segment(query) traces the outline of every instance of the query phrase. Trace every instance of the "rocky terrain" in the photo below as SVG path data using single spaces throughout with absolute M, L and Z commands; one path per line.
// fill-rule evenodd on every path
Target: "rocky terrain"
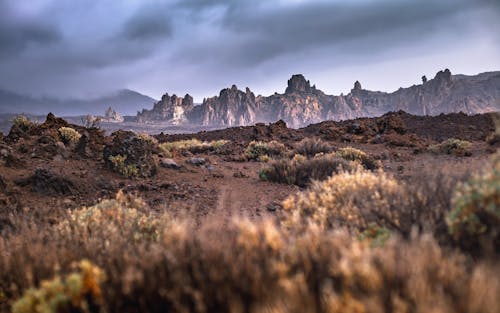
M 260 122 L 274 122 L 281 119 L 291 127 L 297 128 L 327 120 L 345 120 L 354 118 L 379 116 L 387 112 L 402 110 L 415 115 L 437 115 L 443 113 L 463 112 L 467 114 L 476 114 L 500 110 L 500 72 L 483 73 L 475 76 L 454 75 L 447 69 L 437 73 L 433 79 L 427 80 L 424 76 L 422 84 L 400 89 L 392 93 L 364 90 L 358 80 L 349 94 L 337 96 L 327 95 L 305 79 L 303 75 L 293 75 L 288 83 L 285 93 L 268 96 L 257 96 L 248 88 L 243 92 L 235 86 L 221 90 L 219 96 L 204 99 L 202 105 L 194 106 L 191 96 L 180 97 L 166 95 L 149 110 L 145 109 L 137 115 L 138 122 L 168 122 L 176 125 L 185 124 L 226 127 L 230 126 L 251 125 Z
M 326 312 L 363 311 L 426 312 L 432 309 L 442 312 L 498 312 L 500 233 L 498 197 L 500 133 L 496 114 L 467 115 L 463 113 L 417 116 L 400 111 L 378 117 L 316 123 L 296 130 L 282 121 L 187 134 L 158 134 L 153 136 L 121 130 L 108 135 L 100 128 L 75 125 L 49 114 L 43 123 L 35 123 L 24 117 L 17 117 L 7 135 L 0 134 L 0 312 L 38 312 L 40 307 L 52 312 Z M 251 92 L 226 91 L 241 101 L 251 101 Z M 308 90 L 308 83 L 296 88 Z
M 490 114 L 469 116 L 461 113 L 428 117 L 415 116 L 402 112 L 395 112 L 376 118 L 364 118 L 339 122 L 329 121 L 298 129 L 289 128 L 285 122 L 239 127 L 189 134 L 168 135 L 164 134 L 155 135 L 151 144 L 133 132 L 119 131 L 107 137 L 102 130 L 73 125 L 50 114 L 44 123 L 27 126 L 15 124 L 7 135 L 0 135 L 0 150 L 1 154 L 0 171 L 5 187 L 2 192 L 3 214 L 11 210 L 31 210 L 42 218 L 49 218 L 50 214 L 41 213 L 57 205 L 78 206 L 94 203 L 104 197 L 112 197 L 120 188 L 143 195 L 153 208 L 161 210 L 166 207 L 175 208 L 174 199 L 182 200 L 182 208 L 188 204 L 203 209 L 194 209 L 197 215 L 208 214 L 217 208 L 218 203 L 223 203 L 224 215 L 243 214 L 250 216 L 266 215 L 265 207 L 293 191 L 296 187 L 259 181 L 258 171 L 267 164 L 245 159 L 245 150 L 251 141 L 278 141 L 291 151 L 304 138 L 319 138 L 335 149 L 350 146 L 361 149 L 381 161 L 384 169 L 403 178 L 408 178 L 437 163 L 468 164 L 467 168 L 472 168 L 474 163 L 480 164 L 495 151 L 495 142 L 488 144 L 485 139 L 495 131 L 493 118 Z M 158 147 L 158 143 L 171 142 L 193 139 L 208 142 L 223 140 L 228 142 L 219 153 L 207 148 L 168 155 Z M 429 145 L 441 143 L 451 137 L 471 142 L 470 157 L 459 157 L 452 155 L 437 156 L 428 150 Z M 136 165 L 141 178 L 130 180 L 113 172 L 110 156 L 125 155 L 129 158 L 124 163 Z M 63 127 L 73 128 L 80 134 L 75 141 L 64 141 L 59 130 Z M 170 166 L 166 160 L 165 167 L 160 166 L 165 158 L 170 158 L 178 165 Z M 199 165 L 189 161 L 193 158 L 203 158 Z

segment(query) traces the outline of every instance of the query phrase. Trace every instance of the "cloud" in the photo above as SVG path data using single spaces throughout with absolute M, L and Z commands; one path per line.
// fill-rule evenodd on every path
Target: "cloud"
M 140 9 L 128 20 L 124 24 L 123 34 L 126 39 L 133 40 L 138 40 L 142 41 L 147 40 L 162 39 L 169 38 L 172 34 L 172 27 L 170 17 L 167 13 L 164 5 L 151 5 L 151 4 Z
M 0 3 L 0 57 L 7 58 L 18 54 L 25 50 L 31 44 L 42 46 L 53 44 L 61 39 L 61 35 L 58 29 L 48 21 L 36 17 L 28 20 L 16 17 L 12 9 L 6 1 L 2 0 Z
M 407 64 L 408 72 L 421 70 L 421 63 L 412 61 L 425 55 L 429 65 L 421 71 L 456 66 L 458 71 L 475 67 L 493 70 L 500 62 L 488 57 L 500 52 L 500 38 L 496 29 L 500 28 L 500 4 L 494 0 L 438 0 L 312 0 L 308 1 L 262 0 L 247 1 L 229 0 L 171 0 L 137 1 L 81 0 L 38 0 L 27 3 L 13 0 L 0 0 L 0 87 L 22 92 L 64 95 L 81 95 L 104 92 L 117 88 L 135 88 L 157 97 L 166 92 L 182 94 L 189 92 L 200 98 L 216 94 L 220 88 L 236 83 L 249 86 L 261 93 L 269 93 L 284 85 L 290 73 L 304 72 L 313 82 L 329 86 L 339 80 L 327 77 L 340 73 L 354 73 L 342 78 L 348 81 L 349 88 L 353 80 L 377 77 L 380 88 L 391 88 L 390 79 L 367 69 L 392 59 L 399 66 Z M 455 56 L 446 65 L 442 60 L 445 53 Z M 400 80 L 409 81 L 414 73 L 402 74 Z

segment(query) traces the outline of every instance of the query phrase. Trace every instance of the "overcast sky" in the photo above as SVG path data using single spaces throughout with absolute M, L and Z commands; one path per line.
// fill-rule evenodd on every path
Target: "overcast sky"
M 129 88 L 157 98 L 166 92 L 180 94 L 190 93 L 198 103 L 205 97 L 216 95 L 220 89 L 235 84 L 242 89 L 248 85 L 257 95 L 284 91 L 287 79 L 293 74 L 302 73 L 319 88 L 330 94 L 348 93 L 355 80 L 360 80 L 365 89 L 392 91 L 400 87 L 419 83 L 423 74 L 430 78 L 440 69 L 449 68 L 453 73 L 474 74 L 485 71 L 500 70 L 500 0 L 332 0 L 328 1 L 272 0 L 180 0 L 176 1 L 130 0 L 0 0 L 0 88 L 28 94 L 67 97 L 93 96 L 122 88 Z

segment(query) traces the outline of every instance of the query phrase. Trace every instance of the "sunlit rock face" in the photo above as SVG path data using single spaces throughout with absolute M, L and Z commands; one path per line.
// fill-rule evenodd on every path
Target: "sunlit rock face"
M 245 91 L 240 90 L 234 85 L 230 88 L 223 89 L 218 96 L 205 99 L 201 105 L 193 106 L 193 99 L 188 94 L 183 98 L 165 95 L 151 110 L 144 110 L 138 114 L 137 121 L 144 122 L 166 121 L 176 124 L 194 124 L 208 126 L 233 126 L 250 125 L 260 122 L 274 122 L 282 119 L 288 126 L 296 128 L 326 120 L 343 120 L 364 117 L 380 116 L 387 112 L 402 110 L 415 115 L 437 115 L 441 113 L 463 112 L 469 114 L 483 113 L 500 110 L 500 72 L 483 73 L 475 76 L 454 75 L 447 69 L 437 73 L 433 79 L 422 81 L 422 84 L 400 89 L 392 93 L 366 90 L 359 81 L 355 82 L 349 94 L 338 96 L 327 95 L 313 85 L 301 74 L 294 75 L 289 79 L 285 92 L 281 94 L 276 93 L 269 96 L 256 96 L 247 87 Z

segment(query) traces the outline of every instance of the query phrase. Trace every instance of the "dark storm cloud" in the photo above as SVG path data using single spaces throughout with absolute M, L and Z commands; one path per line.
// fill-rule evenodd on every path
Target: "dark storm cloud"
M 249 1 L 227 0 L 166 0 L 144 1 L 80 0 L 35 0 L 28 2 L 16 0 L 0 0 L 0 87 L 21 91 L 28 89 L 35 93 L 62 94 L 83 94 L 94 91 L 102 92 L 116 88 L 129 87 L 141 89 L 157 97 L 165 91 L 190 92 L 200 97 L 213 95 L 220 88 L 239 80 L 252 87 L 275 86 L 275 80 L 285 81 L 294 72 L 318 73 L 326 68 L 349 65 L 358 66 L 396 59 L 407 59 L 449 51 L 463 41 L 466 48 L 455 60 L 458 64 L 470 63 L 499 64 L 494 61 L 474 59 L 476 41 L 480 39 L 486 46 L 481 48 L 490 55 L 499 50 L 500 9 L 498 0 L 348 0 L 302 0 L 257 0 Z M 435 61 L 429 68 L 441 67 L 442 61 Z
M 135 40 L 146 40 L 166 38 L 170 37 L 172 34 L 172 27 L 169 14 L 164 5 L 148 5 L 137 12 L 125 23 L 123 33 L 126 39 Z
M 210 1 L 190 0 L 182 2 L 181 6 L 195 11 L 219 8 L 224 12 L 221 19 L 215 25 L 221 29 L 225 30 L 227 38 L 232 41 L 232 49 L 228 49 L 221 36 L 221 46 L 209 44 L 203 49 L 193 51 L 193 55 L 184 53 L 175 56 L 191 59 L 197 59 L 208 52 L 217 59 L 217 56 L 233 65 L 249 66 L 281 56 L 333 45 L 342 45 L 361 40 L 367 43 L 365 51 L 361 50 L 355 53 L 371 53 L 427 37 L 443 22 L 461 12 L 478 7 L 478 3 L 484 5 L 491 3 L 490 1 L 476 1 L 452 0 L 434 1 L 429 0 L 413 1 L 393 1 L 389 0 L 375 1 L 357 1 L 303 2 L 292 5 L 271 5 L 265 1 L 246 2 L 214 0 Z
M 15 55 L 21 52 L 31 44 L 46 45 L 51 44 L 61 39 L 61 36 L 59 30 L 49 22 L 42 19 L 24 20 L 18 20 L 11 8 L 6 1 L 0 0 L 0 57 L 5 58 Z

